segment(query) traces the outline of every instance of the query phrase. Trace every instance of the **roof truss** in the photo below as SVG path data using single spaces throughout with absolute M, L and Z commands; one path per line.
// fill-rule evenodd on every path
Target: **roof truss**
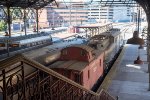
M 94 4 L 95 3 L 95 4 L 100 4 L 101 6 L 128 6 L 128 7 L 137 7 L 137 3 L 136 0 L 91 0 L 90 2 L 85 2 L 85 5 Z M 59 2 L 59 3 L 66 3 L 66 4 L 70 4 L 70 2 Z M 77 2 L 71 2 L 71 3 L 77 3 Z M 80 3 L 78 2 L 78 3 Z
M 54 1 L 55 0 L 1 0 L 0 3 L 0 5 L 2 5 L 6 7 L 15 7 L 28 8 L 33 8 L 38 9 L 42 8 L 50 3 Z

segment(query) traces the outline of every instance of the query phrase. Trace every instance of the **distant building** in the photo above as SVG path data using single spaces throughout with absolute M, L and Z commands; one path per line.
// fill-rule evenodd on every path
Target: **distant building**
M 103 23 L 107 22 L 122 21 L 130 21 L 131 17 L 131 7 L 123 7 L 107 6 L 106 7 L 99 5 L 101 4 L 93 3 L 89 5 L 88 8 L 89 9 L 88 12 L 89 10 L 88 14 L 88 18 L 90 23 L 103 22 Z
M 114 10 L 113 17 L 113 21 L 116 22 L 128 22 L 132 21 L 132 8 L 130 7 L 115 7 L 113 8 Z
M 90 23 L 105 22 L 109 22 L 113 20 L 113 9 L 114 11 L 113 7 L 101 7 L 100 4 L 93 3 L 89 5 L 88 6 L 88 18 Z
M 0 9 L 0 19 L 4 19 L 5 18 L 3 9 L 1 7 Z
M 85 24 L 88 20 L 88 12 L 86 8 L 85 10 L 84 3 L 72 3 L 70 7 L 70 4 L 65 5 L 60 3 L 58 8 L 54 7 L 57 6 L 52 4 L 50 5 L 45 7 L 41 12 L 39 19 L 39 23 L 40 27 L 54 27 L 67 26 L 74 25 Z M 72 7 L 71 8 L 71 9 L 68 8 Z

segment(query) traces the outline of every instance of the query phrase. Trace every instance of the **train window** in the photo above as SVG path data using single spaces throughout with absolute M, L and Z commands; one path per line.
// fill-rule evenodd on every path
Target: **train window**
M 63 50 L 62 53 L 63 55 L 67 55 L 67 50 Z
M 84 50 L 81 50 L 81 56 L 85 56 L 86 54 Z
M 68 78 L 70 77 L 69 72 L 69 70 L 68 72 L 67 70 L 63 72 L 63 75 Z
M 76 73 L 74 74 L 75 82 L 79 83 L 80 81 L 80 75 Z
M 90 77 L 90 70 L 88 70 L 88 80 Z
M 5 43 L 0 43 L 0 47 L 5 47 Z

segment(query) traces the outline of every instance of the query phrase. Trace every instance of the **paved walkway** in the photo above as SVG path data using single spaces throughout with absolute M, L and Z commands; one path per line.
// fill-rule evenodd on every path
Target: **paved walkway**
M 137 58 L 138 54 L 138 46 L 134 45 L 125 45 L 126 47 L 126 49 L 123 56 L 121 57 L 120 58 L 120 64 L 117 65 L 117 72 L 114 77 L 111 84 L 108 89 L 108 92 L 114 96 L 119 96 L 119 100 L 150 100 L 150 91 L 148 91 L 148 73 L 147 74 L 148 68 L 148 64 L 144 63 L 145 64 L 139 65 L 133 64 L 134 60 Z M 142 49 L 140 49 L 140 54 L 141 60 L 146 61 L 147 61 L 146 48 Z

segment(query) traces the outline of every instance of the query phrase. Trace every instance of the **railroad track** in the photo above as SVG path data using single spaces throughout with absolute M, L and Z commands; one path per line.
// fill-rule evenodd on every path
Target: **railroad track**
M 33 50 L 40 48 L 45 47 L 51 44 L 40 44 L 42 45 L 38 45 L 27 48 L 22 48 L 18 49 L 14 50 L 16 49 L 10 51 L 10 56 L 14 55 L 18 53 L 23 53 L 28 51 Z M 114 25 L 116 26 L 114 27 L 122 25 L 120 26 L 122 27 L 126 27 L 122 30 L 120 31 L 125 33 L 128 29 L 127 27 L 130 26 L 134 25 L 132 24 L 134 23 L 129 23 L 124 25 L 122 22 L 121 24 Z M 7 53 L 6 49 L 5 51 L 2 52 L 1 50 L 0 59 L 2 59 L 6 58 L 8 53 Z M 74 36 L 70 36 L 56 41 L 54 43 L 60 42 L 64 39 L 66 39 Z
M 29 51 L 34 50 L 48 46 L 52 45 L 54 44 L 47 43 L 46 44 L 42 44 L 33 46 L 32 47 L 24 48 L 15 49 L 10 51 L 9 54 L 11 56 L 12 56 L 18 53 L 23 53 Z M 2 52 L 1 51 L 0 58 L 1 59 L 3 59 L 7 57 L 8 53 L 6 50 Z M 53 41 L 53 43 L 56 43 L 63 42 L 64 39 L 67 39 L 71 37 L 73 37 L 77 34 L 73 35 L 63 38 L 59 40 Z

